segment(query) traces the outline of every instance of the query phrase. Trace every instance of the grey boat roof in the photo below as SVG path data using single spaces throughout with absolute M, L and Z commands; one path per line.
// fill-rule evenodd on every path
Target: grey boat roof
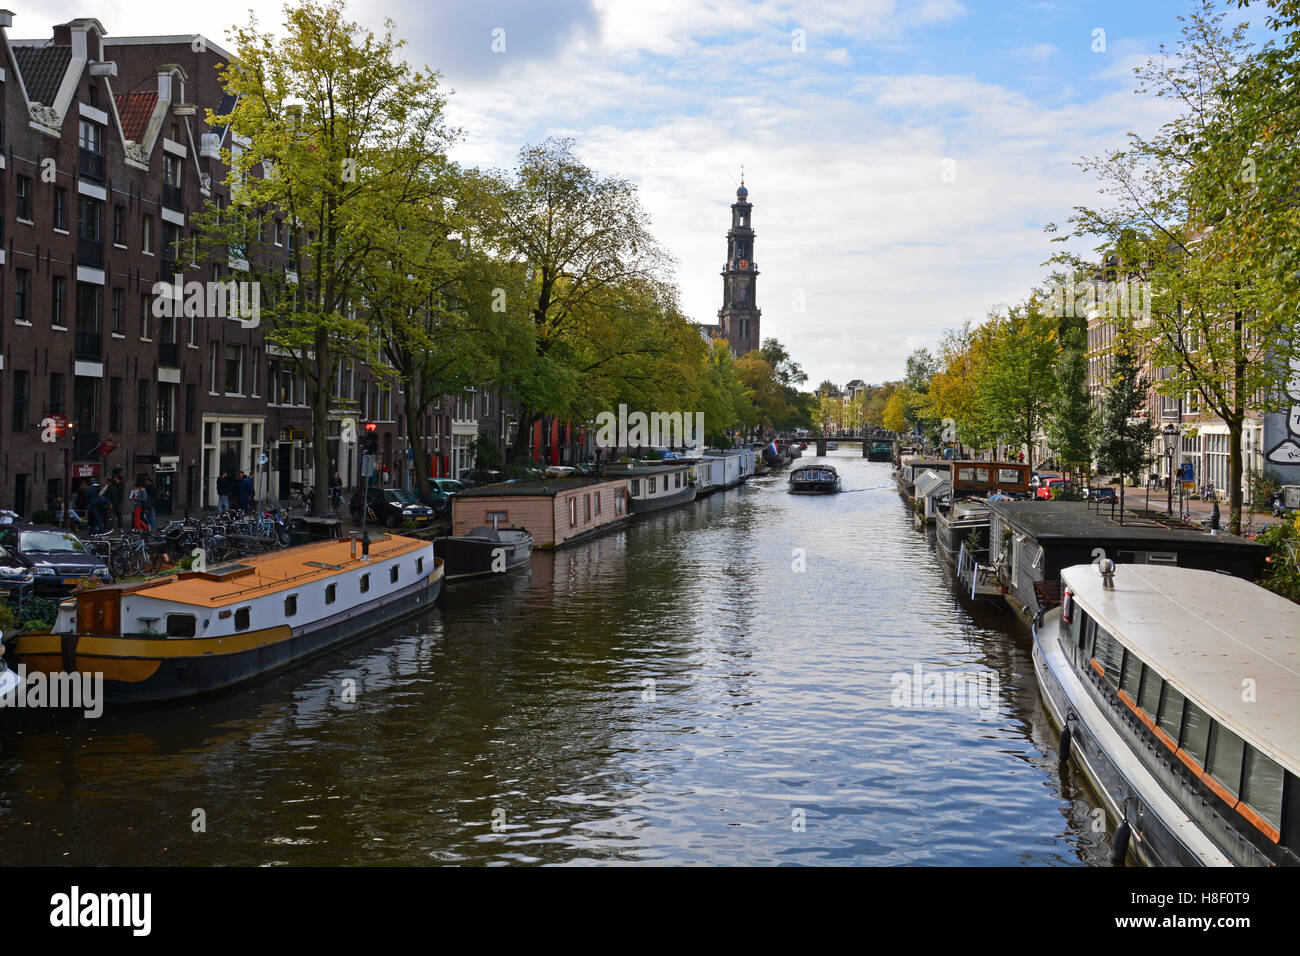
M 1300 605 L 1240 578 L 1208 571 L 1157 565 L 1118 564 L 1112 589 L 1104 588 L 1097 567 L 1083 564 L 1062 570 L 1062 583 L 1071 590 L 1074 600 L 1115 637 L 1215 719 L 1293 773 L 1300 774 Z M 1244 680 L 1253 680 L 1253 700 L 1243 701 Z
M 1016 500 L 1012 501 L 988 501 L 988 508 L 995 513 L 1005 517 L 1020 530 L 1026 531 L 1037 540 L 1072 539 L 1146 540 L 1156 543 L 1192 542 L 1215 548 L 1233 548 L 1263 551 L 1264 546 L 1250 540 L 1223 532 L 1217 534 L 1194 528 L 1173 528 L 1127 514 L 1123 525 L 1110 516 L 1110 508 L 1100 509 L 1081 501 Z

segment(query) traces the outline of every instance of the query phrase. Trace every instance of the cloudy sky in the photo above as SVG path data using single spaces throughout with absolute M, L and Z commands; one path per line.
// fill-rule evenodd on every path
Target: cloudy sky
M 762 335 L 781 338 L 815 382 L 896 379 L 908 351 L 937 341 L 942 330 L 1024 296 L 1046 273 L 1041 263 L 1053 252 L 1042 227 L 1095 197 L 1095 186 L 1073 165 L 1078 158 L 1121 143 L 1126 129 L 1154 129 L 1168 105 L 1134 96 L 1131 67 L 1177 41 L 1180 14 L 1190 11 L 1190 0 L 592 0 L 353 0 L 350 15 L 371 27 L 393 18 L 412 61 L 439 69 L 452 92 L 449 119 L 465 131 L 458 158 L 485 166 L 508 168 L 522 145 L 552 135 L 573 136 L 588 164 L 635 181 L 656 234 L 676 259 L 683 306 L 695 321 L 716 322 L 729 213 L 742 165 L 754 210 Z M 45 1 L 17 9 L 12 37 L 45 37 L 53 23 L 95 14 L 111 35 L 202 33 L 221 44 L 248 7 L 265 26 L 280 20 L 279 2 L 190 6 L 155 0 Z

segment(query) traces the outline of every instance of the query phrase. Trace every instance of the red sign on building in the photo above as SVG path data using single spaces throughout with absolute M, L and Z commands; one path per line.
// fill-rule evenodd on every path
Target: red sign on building
M 72 466 L 73 470 L 73 477 L 78 478 L 85 478 L 98 477 L 100 473 L 100 466 L 97 464 L 76 464 Z

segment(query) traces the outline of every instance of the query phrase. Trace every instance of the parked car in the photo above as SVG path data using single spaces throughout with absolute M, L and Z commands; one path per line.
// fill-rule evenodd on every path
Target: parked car
M 1052 499 L 1052 488 L 1059 488 L 1063 489 L 1067 487 L 1066 479 L 1059 476 L 1043 476 L 1040 481 L 1035 491 L 1036 498 L 1046 500 Z
M 111 574 L 104 559 L 88 550 L 76 536 L 64 530 L 34 526 L 22 528 L 10 525 L 5 527 L 0 543 L 0 566 L 29 568 L 34 576 L 34 591 L 40 597 L 64 597 L 79 585 L 92 582 L 107 583 L 111 581 Z
M 455 479 L 445 478 L 430 478 L 428 487 L 422 494 L 418 495 L 419 500 L 440 515 L 450 515 L 453 496 L 467 488 L 465 484 Z
M 401 527 L 405 522 L 410 521 L 418 526 L 430 523 L 434 517 L 434 509 L 420 502 L 413 493 L 399 489 L 371 487 L 369 495 L 369 507 L 374 521 L 394 529 Z M 360 506 L 361 497 L 359 489 L 351 498 L 350 509 L 354 522 L 359 522 L 361 517 Z
M 455 494 L 463 491 L 468 490 L 469 486 L 463 482 L 452 478 L 429 478 L 430 484 L 449 494 Z
M 1105 503 L 1114 503 L 1118 501 L 1115 488 L 1107 486 L 1108 487 L 1094 487 L 1089 489 L 1088 497 L 1090 501 Z

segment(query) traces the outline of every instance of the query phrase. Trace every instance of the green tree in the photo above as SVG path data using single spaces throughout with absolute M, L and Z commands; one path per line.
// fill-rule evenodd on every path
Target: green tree
M 329 508 L 328 427 L 340 358 L 354 358 L 373 366 L 378 351 L 366 314 L 358 311 L 359 279 L 389 230 L 389 213 L 408 204 L 431 205 L 439 200 L 435 186 L 453 132 L 445 126 L 437 73 L 413 70 L 403 57 L 389 20 L 381 37 L 346 19 L 342 0 L 304 1 L 288 8 L 282 35 L 259 32 L 256 20 L 234 31 L 234 54 L 221 76 L 234 105 L 230 114 L 207 116 L 214 128 L 229 125 L 238 147 L 229 151 L 231 202 L 225 216 L 207 221 L 213 239 L 227 247 L 225 258 L 248 259 L 250 275 L 264 287 L 262 317 L 268 343 L 292 354 L 304 374 L 312 418 L 312 459 L 317 507 Z M 290 235 L 287 271 L 266 269 L 247 255 L 249 225 L 259 230 L 268 213 L 283 217 Z
M 1011 308 L 1005 317 L 991 316 L 986 353 L 977 375 L 976 388 L 979 403 L 991 432 L 1010 444 L 1026 446 L 1028 463 L 1032 465 L 1034 444 L 1056 392 L 1055 369 L 1058 348 L 1056 322 L 1043 308 L 1043 303 L 1036 295 L 1024 304 Z
M 1090 463 L 1092 459 L 1092 427 L 1093 409 L 1088 388 L 1088 363 L 1086 351 L 1086 330 L 1076 325 L 1066 327 L 1056 369 L 1056 397 L 1046 418 L 1047 433 L 1053 450 L 1061 463 Z

